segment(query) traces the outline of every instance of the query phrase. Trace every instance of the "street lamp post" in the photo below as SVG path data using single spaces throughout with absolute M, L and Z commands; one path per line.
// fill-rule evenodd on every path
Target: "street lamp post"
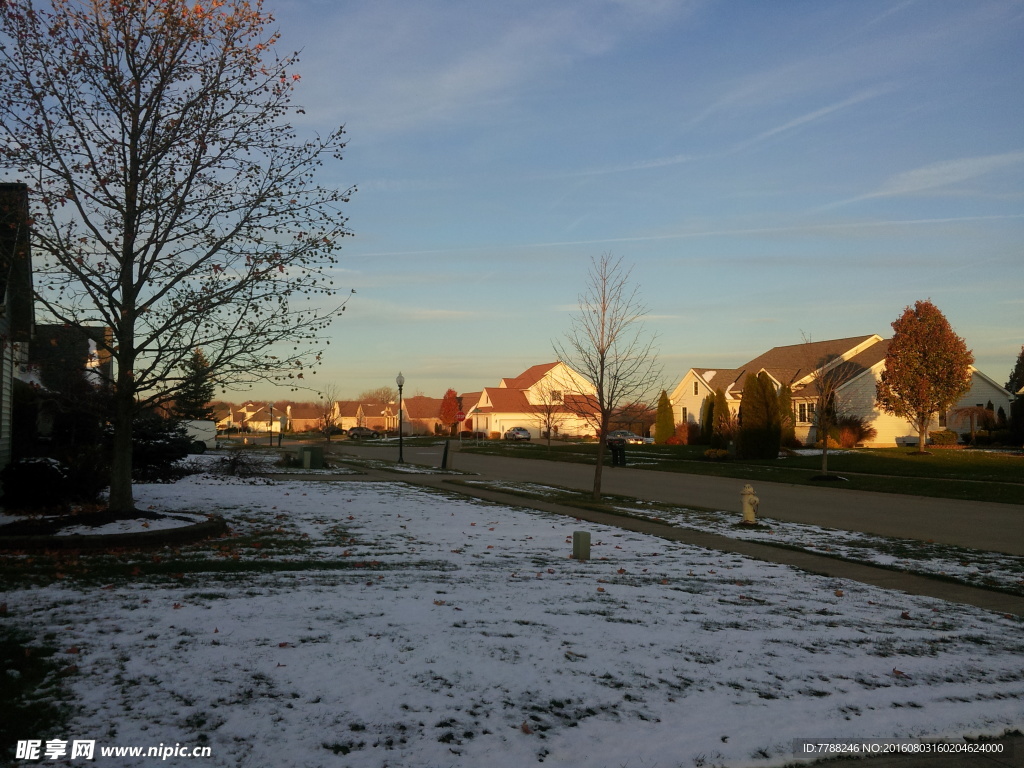
M 405 379 L 400 371 L 396 379 L 399 395 L 399 419 L 398 423 L 399 439 L 399 452 L 398 463 L 404 463 L 403 448 L 403 431 L 402 427 L 403 419 L 403 405 L 402 396 Z

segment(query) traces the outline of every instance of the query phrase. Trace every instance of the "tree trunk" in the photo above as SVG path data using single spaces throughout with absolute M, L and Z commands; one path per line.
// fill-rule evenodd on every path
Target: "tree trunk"
M 926 453 L 926 446 L 927 430 L 930 420 L 931 413 L 922 418 L 919 417 L 918 422 L 919 444 L 918 448 L 920 453 Z
M 112 512 L 127 513 L 134 510 L 132 479 L 133 451 L 132 435 L 134 411 L 134 398 L 130 389 L 118 386 L 114 401 L 113 428 L 114 432 L 111 462 L 109 508 Z
M 601 485 L 604 454 L 605 456 L 606 444 L 604 434 L 606 430 L 602 430 L 602 434 L 599 440 L 597 452 L 597 463 L 595 469 L 592 497 L 594 501 L 601 501 Z

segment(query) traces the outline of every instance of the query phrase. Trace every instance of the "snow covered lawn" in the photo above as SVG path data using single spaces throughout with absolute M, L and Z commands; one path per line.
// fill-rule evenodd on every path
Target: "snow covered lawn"
M 67 679 L 77 710 L 64 738 L 97 740 L 97 765 L 154 765 L 154 758 L 99 758 L 100 745 L 207 745 L 212 766 L 481 766 L 509 768 L 538 764 L 626 768 L 781 765 L 793 760 L 794 738 L 960 738 L 1024 727 L 1024 637 L 1019 620 L 922 597 L 913 597 L 523 509 L 484 504 L 395 483 L 266 481 L 196 475 L 169 486 L 137 486 L 140 505 L 161 511 L 218 512 L 229 519 L 234 537 L 163 553 L 118 556 L 136 575 L 99 583 L 87 573 L 44 585 L 6 590 L 7 620 L 58 647 L 75 670 Z M 569 558 L 573 530 L 591 531 L 594 560 L 580 563 Z

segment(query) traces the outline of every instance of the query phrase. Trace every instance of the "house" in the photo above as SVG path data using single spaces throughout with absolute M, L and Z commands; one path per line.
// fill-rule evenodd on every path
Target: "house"
M 11 448 L 14 375 L 18 367 L 25 364 L 28 345 L 32 335 L 34 320 L 33 295 L 29 227 L 28 187 L 20 183 L 1 183 L 0 188 L 0 398 L 0 468 L 7 466 L 11 459 Z
M 290 403 L 285 406 L 285 413 L 288 421 L 286 429 L 293 432 L 322 431 L 325 425 L 323 408 L 319 405 L 308 403 Z
M 377 401 L 335 401 L 333 405 L 334 425 L 346 431 L 354 427 L 365 427 L 383 432 L 397 428 L 397 418 L 398 408 L 397 403 L 385 403 Z M 394 415 L 390 415 L 393 409 Z
M 463 409 L 467 416 L 466 429 L 480 432 L 501 434 L 513 427 L 522 427 L 528 430 L 533 438 L 543 436 L 550 430 L 551 436 L 595 434 L 594 422 L 581 414 L 593 414 L 594 410 L 591 400 L 595 390 L 582 376 L 561 362 L 534 365 L 515 378 L 503 378 L 497 387 L 484 388 L 481 392 L 462 396 Z
M 34 331 L 32 348 L 27 365 L 23 367 L 21 378 L 49 390 L 62 392 L 72 396 L 84 388 L 93 390 L 109 386 L 113 381 L 113 329 L 105 326 L 76 326 L 52 324 L 37 324 Z
M 431 435 L 439 433 L 449 426 L 442 424 L 440 416 L 443 399 L 418 395 L 402 399 L 403 434 L 422 435 Z
M 776 347 L 734 369 L 690 368 L 670 396 L 676 423 L 700 423 L 703 400 L 722 388 L 733 416 L 737 414 L 742 400 L 744 380 L 748 374 L 767 373 L 778 388 L 788 384 L 791 388 L 797 440 L 806 443 L 815 443 L 814 413 L 822 377 L 831 377 L 836 383 L 838 410 L 842 413 L 859 416 L 878 432 L 867 447 L 882 447 L 917 442 L 917 429 L 909 421 L 883 412 L 876 403 L 876 384 L 882 373 L 889 341 L 875 334 L 870 335 Z M 973 369 L 971 388 L 947 414 L 938 414 L 931 429 L 961 427 L 954 415 L 957 408 L 991 402 L 1009 412 L 1010 393 L 977 369 Z

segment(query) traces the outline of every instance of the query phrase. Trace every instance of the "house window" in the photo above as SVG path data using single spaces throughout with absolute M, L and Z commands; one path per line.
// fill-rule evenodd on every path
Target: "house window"
M 696 396 L 699 394 L 698 387 L 699 389 L 699 385 L 697 381 L 694 381 L 693 386 L 693 395 Z
M 686 407 L 682 407 L 681 412 L 681 419 L 682 423 L 686 423 L 688 419 L 688 414 L 687 409 Z
M 814 419 L 815 407 L 813 403 L 799 403 L 798 408 L 798 423 L 812 423 Z
M 551 401 L 554 403 L 559 403 L 563 402 L 563 392 L 560 390 L 552 390 L 550 394 L 551 396 Z
M 943 428 L 947 427 L 947 412 L 943 411 L 939 413 L 939 426 Z

